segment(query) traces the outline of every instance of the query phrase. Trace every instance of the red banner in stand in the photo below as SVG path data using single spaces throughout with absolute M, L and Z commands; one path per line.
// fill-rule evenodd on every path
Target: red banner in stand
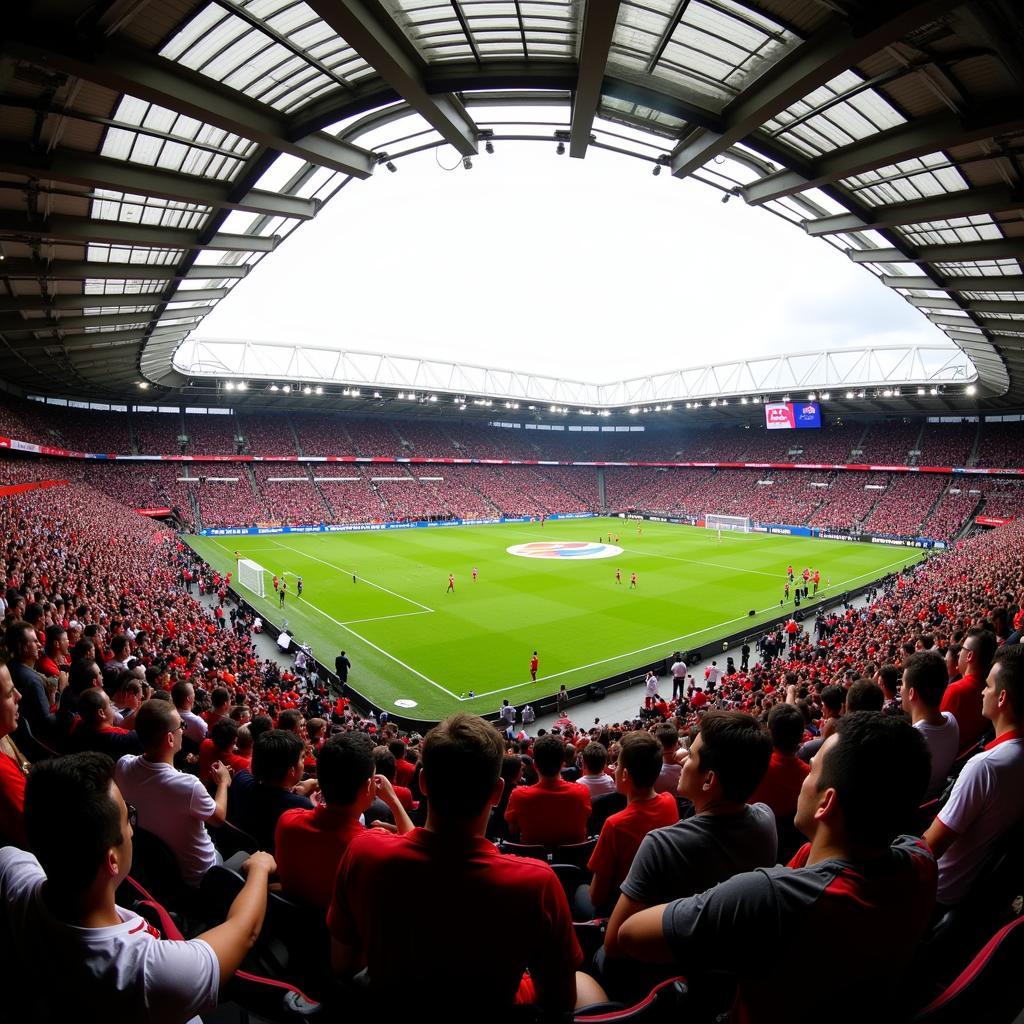
M 68 480 L 46 480 L 14 485 L 4 485 L 0 486 L 0 496 L 6 496 L 29 491 L 54 487 L 68 484 Z
M 163 517 L 171 515 L 171 510 L 169 507 L 165 508 L 161 508 L 137 508 L 133 510 L 138 514 L 151 517 Z
M 979 525 L 990 526 L 1001 526 L 1006 525 L 1012 522 L 1014 517 L 1008 517 L 1008 518 L 992 516 L 982 516 L 975 517 L 975 523 Z

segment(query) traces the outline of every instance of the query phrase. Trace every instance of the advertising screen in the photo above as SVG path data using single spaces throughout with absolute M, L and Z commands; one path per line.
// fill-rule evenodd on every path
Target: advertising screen
M 820 407 L 817 402 L 794 402 L 765 403 L 766 428 L 770 430 L 787 429 L 820 428 L 821 424 Z

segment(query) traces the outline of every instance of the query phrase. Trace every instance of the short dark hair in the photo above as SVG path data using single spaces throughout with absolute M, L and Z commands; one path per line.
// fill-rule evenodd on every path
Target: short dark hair
M 656 728 L 656 738 L 660 743 L 664 751 L 670 751 L 675 749 L 679 741 L 679 735 L 676 727 L 668 723 L 663 723 Z
M 289 731 L 294 731 L 295 727 L 300 726 L 303 720 L 303 716 L 299 710 L 295 709 L 286 709 L 279 714 L 277 728 Z
M 373 758 L 377 774 L 380 774 L 393 783 L 396 771 L 396 764 L 395 757 L 386 746 L 376 746 L 373 750 Z
M 397 761 L 398 759 L 404 759 L 406 752 L 406 745 L 401 739 L 393 739 L 386 745 Z
M 77 702 L 77 711 L 84 725 L 91 728 L 97 723 L 99 713 L 104 705 L 105 692 L 101 689 L 95 687 L 82 693 Z
M 247 725 L 254 741 L 262 734 L 273 729 L 273 719 L 268 715 L 264 714 L 254 716 Z
M 178 681 L 172 686 L 171 693 L 172 700 L 176 708 L 181 709 L 188 702 L 190 695 L 190 689 L 194 685 L 190 682 L 186 681 Z
M 828 708 L 831 712 L 838 712 L 842 707 L 846 698 L 846 694 L 842 687 L 833 684 L 823 688 L 820 694 L 820 699 L 823 706 Z
M 213 689 L 211 693 L 211 703 L 214 708 L 222 707 L 226 705 L 230 702 L 230 694 L 227 688 L 219 686 Z
M 604 770 L 607 764 L 608 754 L 607 750 L 604 745 L 598 742 L 589 742 L 583 751 L 582 756 L 584 765 L 589 773 L 598 773 Z
M 278 729 L 272 729 L 258 736 L 254 742 L 251 769 L 253 775 L 257 781 L 274 784 L 282 782 L 299 761 L 305 748 L 302 741 L 294 732 Z
M 111 651 L 115 654 L 119 654 L 128 649 L 130 642 L 128 636 L 119 634 L 112 637 L 110 644 Z
M 104 753 L 86 752 L 38 762 L 32 768 L 27 781 L 25 795 L 25 827 L 30 847 L 46 873 L 49 884 L 63 895 L 75 895 L 90 887 L 109 849 L 122 843 L 121 811 L 110 791 L 114 768 L 114 761 Z
M 56 624 L 46 626 L 45 633 L 45 645 L 48 652 L 57 643 L 62 635 L 66 635 L 66 630 L 62 625 Z
M 210 738 L 215 747 L 220 750 L 230 750 L 234 745 L 236 741 L 239 727 L 237 722 L 230 718 L 221 718 L 213 724 L 209 731 Z
M 629 774 L 637 788 L 647 789 L 653 786 L 659 775 L 662 767 L 662 747 L 659 741 L 648 732 L 641 730 L 627 732 L 621 739 L 618 762 Z
M 912 688 L 925 705 L 931 708 L 938 708 L 948 685 L 948 673 L 943 657 L 933 651 L 920 651 L 910 656 L 906 661 L 904 667 L 904 686 Z
M 863 678 L 855 681 L 849 688 L 846 695 L 847 713 L 859 711 L 880 711 L 884 705 L 885 697 L 881 688 L 870 679 Z
M 893 693 L 898 689 L 900 680 L 900 673 L 896 666 L 890 663 L 885 663 L 878 670 L 878 675 L 884 688 Z
M 801 743 L 805 729 L 804 715 L 795 705 L 784 703 L 773 705 L 769 713 L 767 723 L 772 745 L 783 754 L 795 754 Z
M 972 649 L 977 655 L 982 666 L 984 675 L 991 665 L 998 647 L 998 639 L 993 631 L 975 626 L 967 631 L 962 646 L 966 646 L 968 640 L 975 639 L 977 642 Z
M 142 703 L 134 719 L 135 730 L 144 748 L 149 749 L 152 744 L 174 728 L 174 718 L 177 713 L 173 705 L 168 701 L 154 696 Z
M 876 848 L 886 847 L 901 832 L 912 827 L 913 818 L 924 796 L 931 775 L 931 757 L 922 733 L 904 717 L 866 711 L 848 714 L 839 721 L 836 731 L 837 742 L 825 752 L 820 778 L 819 792 L 834 787 L 842 811 L 846 833 L 853 844 Z
M 30 630 L 35 635 L 34 627 L 29 623 L 23 620 L 16 620 L 9 624 L 5 632 L 5 645 L 12 654 L 17 656 L 20 645 L 24 642 L 25 635 L 25 631 Z
M 703 716 L 700 726 L 702 745 L 699 755 L 700 771 L 714 771 L 727 800 L 740 802 L 746 801 L 761 781 L 768 767 L 772 750 L 771 741 L 755 718 L 741 711 L 712 711 Z
M 460 713 L 446 719 L 427 733 L 421 746 L 422 773 L 427 783 L 430 806 L 441 814 L 459 818 L 472 818 L 483 810 L 493 791 L 499 777 L 504 755 L 504 745 L 500 733 L 482 718 Z M 561 745 L 556 736 L 554 740 L 556 773 L 561 763 Z
M 317 755 L 317 775 L 322 796 L 328 805 L 344 805 L 352 803 L 361 790 L 375 773 L 372 739 L 364 733 L 352 732 L 333 735 L 320 749 Z
M 536 739 L 533 748 L 533 756 L 536 769 L 540 775 L 549 777 L 558 775 L 563 765 L 565 752 L 563 741 L 557 735 L 549 734 Z
M 1003 647 L 995 656 L 993 666 L 997 665 L 1001 666 L 1000 680 L 1002 687 L 1007 693 L 1017 716 L 1024 714 L 1024 647 L 1018 644 Z

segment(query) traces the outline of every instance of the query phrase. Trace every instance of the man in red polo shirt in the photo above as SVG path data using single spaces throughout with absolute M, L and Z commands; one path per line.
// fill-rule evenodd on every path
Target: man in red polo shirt
M 961 750 L 967 749 L 975 743 L 986 726 L 986 721 L 982 713 L 982 693 L 998 644 L 995 634 L 990 631 L 979 628 L 972 628 L 967 633 L 963 643 L 958 662 L 960 677 L 948 685 L 939 710 L 951 712 L 956 719 L 959 729 Z
M 359 818 L 378 796 L 388 805 L 399 833 L 403 835 L 412 830 L 413 825 L 388 781 L 375 773 L 373 741 L 364 733 L 351 732 L 334 735 L 320 748 L 317 758 L 317 776 L 320 787 L 320 802 L 311 810 L 296 808 L 285 812 L 278 820 L 275 835 L 275 850 L 279 877 L 285 894 L 301 903 L 325 909 L 330 905 L 339 863 L 353 838 L 366 830 Z
M 680 818 L 674 791 L 655 792 L 655 785 L 662 767 L 662 744 L 647 731 L 634 731 L 624 734 L 615 770 L 616 790 L 626 796 L 627 808 L 608 817 L 602 828 L 597 845 L 587 866 L 593 875 L 589 888 L 577 893 L 577 911 L 583 917 L 606 916 L 611 912 L 618 897 L 619 887 L 626 877 L 635 855 L 643 839 L 651 830 L 674 824 Z
M 561 776 L 565 749 L 559 737 L 548 734 L 536 740 L 533 750 L 534 764 L 540 779 L 534 786 L 516 788 L 511 794 L 505 814 L 511 833 L 521 843 L 541 845 L 552 848 L 586 840 L 587 824 L 591 811 L 591 797 L 587 787 L 566 782 Z
M 372 829 L 353 839 L 340 865 L 327 921 L 332 937 L 332 963 L 339 976 L 350 979 L 365 964 L 371 992 L 426 991 L 445 993 L 447 1017 L 476 1018 L 484 1006 L 488 1017 L 501 1020 L 515 1003 L 534 1003 L 553 1015 L 570 1011 L 578 1001 L 575 969 L 582 959 L 564 893 L 550 866 L 537 860 L 502 855 L 483 837 L 492 807 L 500 801 L 504 783 L 499 775 L 505 750 L 501 736 L 490 724 L 475 716 L 456 714 L 430 731 L 422 744 L 420 787 L 428 797 L 428 824 L 403 836 Z M 499 905 L 514 909 L 514 927 L 489 927 L 488 916 Z M 596 987 L 580 985 L 580 1001 L 589 1002 L 604 996 Z M 396 927 L 413 905 L 418 909 L 415 927 Z
M 803 781 L 810 770 L 809 765 L 796 756 L 804 734 L 804 717 L 794 704 L 778 704 L 771 708 L 768 718 L 768 728 L 773 748 L 767 771 L 748 802 L 767 804 L 777 818 L 792 818 L 796 811 L 798 798 Z

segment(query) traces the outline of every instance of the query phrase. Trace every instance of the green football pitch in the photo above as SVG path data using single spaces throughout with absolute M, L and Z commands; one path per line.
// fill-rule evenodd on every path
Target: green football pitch
M 460 709 L 480 713 L 494 711 L 505 697 L 517 705 L 554 693 L 562 683 L 571 688 L 669 656 L 674 650 L 701 646 L 779 615 L 787 566 L 819 568 L 826 597 L 869 582 L 919 559 L 917 549 L 758 534 L 717 533 L 705 529 L 655 523 L 611 519 L 576 519 L 533 523 L 323 534 L 184 538 L 212 567 L 237 573 L 235 551 L 267 568 L 266 600 L 239 589 L 265 618 L 278 624 L 286 618 L 291 633 L 329 667 L 343 648 L 354 663 L 349 683 L 385 709 L 428 721 Z M 562 557 L 523 557 L 509 553 L 510 546 L 581 542 Z M 278 607 L 268 573 L 288 574 L 289 592 L 283 613 Z M 609 557 L 581 557 L 607 541 L 609 530 L 621 551 Z M 537 682 L 530 681 L 529 662 L 534 649 L 540 658 Z M 303 597 L 295 597 L 295 575 L 303 577 Z M 447 592 L 449 572 L 455 576 L 455 592 Z M 636 589 L 629 587 L 633 571 L 638 576 Z

